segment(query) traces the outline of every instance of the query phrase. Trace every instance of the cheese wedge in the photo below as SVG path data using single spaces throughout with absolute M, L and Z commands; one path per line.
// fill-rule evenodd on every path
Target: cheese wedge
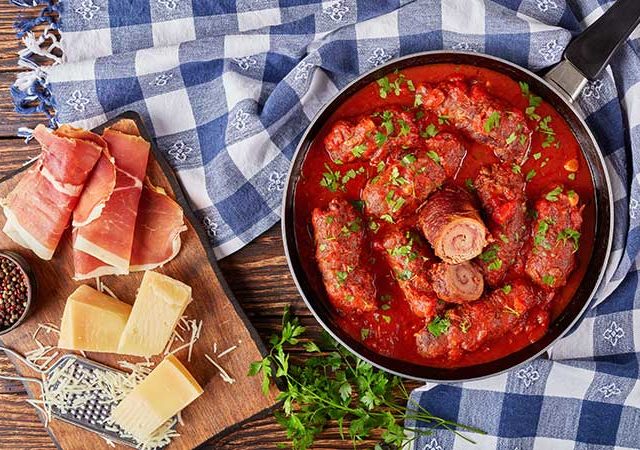
M 138 356 L 149 357 L 161 353 L 164 349 L 186 307 L 191 302 L 191 289 L 188 285 L 156 272 L 146 271 L 144 276 L 129 319 L 123 332 L 118 347 L 118 353 Z
M 128 304 L 100 292 L 86 285 L 81 285 L 71 294 L 66 303 L 61 323 L 58 347 L 73 350 L 101 352 L 115 352 L 131 311 L 132 307 Z
M 184 408 L 202 394 L 203 390 L 194 378 L 175 356 L 170 354 L 137 386 L 126 396 L 112 412 L 111 419 L 125 431 L 141 443 L 148 441 L 152 433 L 168 420 Z

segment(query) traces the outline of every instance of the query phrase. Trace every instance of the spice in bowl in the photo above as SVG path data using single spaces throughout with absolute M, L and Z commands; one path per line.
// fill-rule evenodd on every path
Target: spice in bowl
M 32 281 L 31 271 L 26 261 L 20 256 L 12 252 L 0 252 L 0 334 L 6 333 L 19 325 L 27 315 L 29 309 L 34 288 Z

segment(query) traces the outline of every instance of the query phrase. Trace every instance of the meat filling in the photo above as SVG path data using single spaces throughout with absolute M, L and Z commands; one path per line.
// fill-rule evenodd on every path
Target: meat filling
M 447 186 L 430 198 L 421 211 L 418 220 L 423 233 L 433 248 L 435 254 L 445 262 L 451 264 L 456 264 L 473 259 L 480 254 L 487 243 L 487 230 L 468 193 L 463 189 L 451 186 Z
M 535 206 L 535 213 L 537 217 L 533 225 L 531 234 L 533 243 L 526 259 L 525 271 L 534 282 L 540 286 L 553 289 L 566 285 L 568 277 L 575 266 L 575 253 L 578 249 L 581 233 L 583 207 L 578 206 L 579 200 L 578 195 L 572 191 L 563 192 L 563 188 L 559 186 L 545 195 L 545 197 L 536 201 Z
M 439 299 L 446 302 L 457 303 L 464 303 L 476 300 L 482 296 L 484 288 L 484 282 L 482 274 L 475 264 L 468 262 L 464 262 L 459 264 L 449 264 L 443 263 L 435 264 L 431 270 L 431 276 L 433 288 Z
M 328 296 L 336 308 L 345 311 L 369 311 L 376 308 L 373 277 L 362 262 L 366 256 L 364 250 L 364 233 L 362 225 L 362 219 L 355 208 L 348 201 L 341 199 L 333 199 L 326 210 L 314 209 L 312 219 L 316 249 L 316 257 Z

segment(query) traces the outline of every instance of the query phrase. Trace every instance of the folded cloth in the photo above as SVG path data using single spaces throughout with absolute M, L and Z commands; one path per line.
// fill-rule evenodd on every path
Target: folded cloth
M 146 120 L 158 146 L 172 164 L 219 258 L 238 249 L 277 222 L 288 165 L 299 138 L 318 109 L 357 75 L 398 56 L 426 50 L 451 49 L 482 52 L 502 57 L 538 72 L 558 62 L 571 37 L 597 18 L 608 5 L 604 0 L 464 0 L 364 1 L 348 0 L 304 2 L 293 0 L 236 1 L 174 0 L 67 0 L 51 5 L 45 0 L 12 0 L 18 4 L 45 4 L 40 18 L 19 23 L 27 45 L 21 63 L 34 69 L 22 75 L 12 90 L 19 111 L 48 111 L 54 120 L 91 127 L 126 110 L 137 110 Z M 639 313 L 635 296 L 640 187 L 634 180 L 640 169 L 634 156 L 640 149 L 640 42 L 637 33 L 613 59 L 609 69 L 585 88 L 578 104 L 604 152 L 613 184 L 616 220 L 613 254 L 596 304 L 576 331 L 556 345 L 550 359 L 540 359 L 524 367 L 486 381 L 445 386 L 428 386 L 413 393 L 412 399 L 440 415 L 485 429 L 490 435 L 471 437 L 482 442 L 480 449 L 638 448 L 640 389 L 636 343 L 640 344 Z M 428 436 L 416 435 L 415 448 L 437 450 L 465 448 L 466 441 L 445 431 Z M 42 50 L 43 39 L 27 32 L 33 24 L 51 21 L 51 11 L 59 10 L 61 19 L 48 27 L 60 29 L 63 39 Z M 33 52 L 64 63 L 47 68 L 34 65 Z M 50 50 L 61 47 L 65 57 L 57 58 Z M 406 423 L 409 428 L 420 428 L 422 424 Z

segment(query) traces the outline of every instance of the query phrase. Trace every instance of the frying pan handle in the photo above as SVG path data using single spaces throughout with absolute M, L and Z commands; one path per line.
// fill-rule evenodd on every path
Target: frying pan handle
M 600 18 L 569 44 L 565 52 L 564 60 L 550 71 L 545 78 L 561 89 L 571 100 L 575 100 L 587 81 L 595 79 L 607 65 L 613 55 L 640 23 L 640 0 L 617 0 Z

